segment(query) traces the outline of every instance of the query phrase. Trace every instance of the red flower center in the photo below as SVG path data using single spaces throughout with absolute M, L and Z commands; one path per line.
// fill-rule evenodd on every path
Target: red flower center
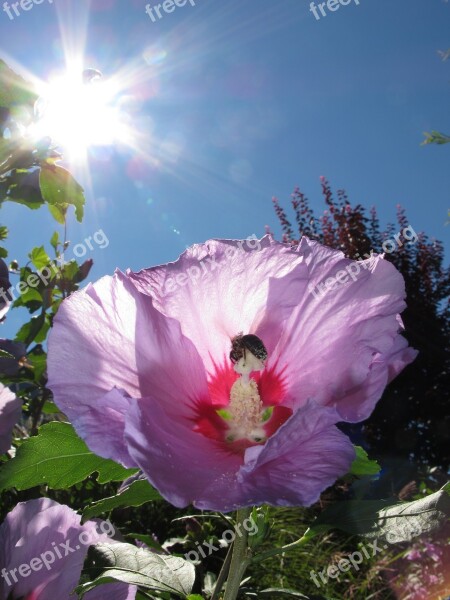
M 292 414 L 292 410 L 282 405 L 285 399 L 285 387 L 283 373 L 275 365 L 268 369 L 252 373 L 250 378 L 240 377 L 231 364 L 225 358 L 221 366 L 215 364 L 214 372 L 208 377 L 209 397 L 197 403 L 197 415 L 195 419 L 194 431 L 222 443 L 226 449 L 242 454 L 247 447 L 263 444 Z

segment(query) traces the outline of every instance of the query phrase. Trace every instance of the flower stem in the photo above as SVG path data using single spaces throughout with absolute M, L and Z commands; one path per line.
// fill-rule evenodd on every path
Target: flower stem
M 229 575 L 227 581 L 223 600 L 236 600 L 242 579 L 246 569 L 250 562 L 250 553 L 248 547 L 248 531 L 243 527 L 243 523 L 250 515 L 252 511 L 252 507 L 239 509 L 237 512 L 236 523 L 236 536 L 234 541 L 231 561 Z

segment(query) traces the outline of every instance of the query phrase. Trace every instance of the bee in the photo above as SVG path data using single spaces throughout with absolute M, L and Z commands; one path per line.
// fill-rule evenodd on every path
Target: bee
M 264 361 L 268 358 L 268 354 L 263 342 L 259 337 L 253 334 L 248 334 L 244 335 L 241 331 L 239 334 L 233 337 L 231 341 L 232 347 L 229 357 L 233 364 L 237 363 L 242 358 L 246 358 L 246 349 L 253 354 L 258 360 Z

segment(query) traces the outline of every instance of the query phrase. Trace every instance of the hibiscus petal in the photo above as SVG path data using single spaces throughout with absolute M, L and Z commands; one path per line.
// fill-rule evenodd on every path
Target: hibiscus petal
M 153 307 L 151 298 L 139 292 L 123 273 L 117 272 L 113 278 L 107 277 L 68 298 L 60 307 L 50 336 L 48 365 L 49 385 L 54 394 L 56 404 L 68 417 L 89 446 L 104 456 L 132 466 L 123 438 L 124 419 L 131 402 L 130 397 L 140 397 L 150 391 L 166 398 L 171 410 L 179 414 L 187 410 L 182 401 L 194 402 L 199 395 L 207 394 L 206 376 L 203 365 L 192 343 L 182 335 L 178 322 L 163 315 Z M 105 435 L 110 440 L 115 436 L 115 443 L 107 447 L 101 441 Z
M 10 449 L 12 438 L 12 432 L 14 425 L 18 422 L 20 417 L 22 404 L 20 399 L 16 397 L 14 393 L 8 388 L 0 384 L 0 454 L 6 452 Z
M 281 332 L 281 326 L 298 302 L 298 296 L 306 290 L 307 280 L 307 268 L 302 264 L 303 258 L 288 246 L 275 242 L 269 235 L 259 240 L 210 240 L 204 244 L 194 245 L 183 253 L 176 262 L 128 274 L 139 290 L 152 296 L 156 308 L 168 316 L 179 320 L 184 334 L 193 341 L 209 372 L 214 372 L 214 362 L 219 362 L 230 353 L 230 339 L 240 332 L 257 334 L 261 336 L 269 352 L 275 347 Z
M 309 269 L 311 286 L 315 286 L 342 271 L 354 265 L 355 279 L 335 286 L 322 297 L 309 292 L 300 298 L 297 309 L 291 314 L 272 359 L 283 370 L 290 406 L 301 406 L 312 396 L 318 403 L 338 407 L 342 420 L 357 421 L 366 419 L 379 399 L 388 380 L 413 360 L 416 354 L 414 350 L 408 349 L 399 332 L 398 313 L 405 308 L 405 292 L 403 278 L 393 265 L 381 257 L 374 257 L 362 265 L 344 258 L 343 254 L 303 238 L 298 250 L 304 257 Z M 404 351 L 398 351 L 403 344 Z
M 335 427 L 338 416 L 335 410 L 318 406 L 311 401 L 305 406 L 298 410 L 267 442 L 263 447 L 254 446 L 246 451 L 245 464 L 240 470 L 238 477 L 241 488 L 241 505 L 248 506 L 266 503 L 277 506 L 310 505 L 318 500 L 321 492 L 334 483 L 337 478 L 347 473 L 355 457 L 355 451 L 348 437 Z
M 168 501 L 180 508 L 192 504 L 196 506 L 207 504 L 211 506 L 220 506 L 220 510 L 231 510 L 236 506 L 237 493 L 236 474 L 242 462 L 242 457 L 227 451 L 224 445 L 193 431 L 193 423 L 186 418 L 176 419 L 165 411 L 165 403 L 155 398 L 143 398 L 132 406 L 127 416 L 125 436 L 130 454 L 145 474 L 149 480 Z

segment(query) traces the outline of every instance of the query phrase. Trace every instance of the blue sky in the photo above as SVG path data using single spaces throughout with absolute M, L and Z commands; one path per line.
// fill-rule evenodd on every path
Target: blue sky
M 450 47 L 450 4 L 441 0 L 359 0 L 316 21 L 306 0 L 197 0 L 154 22 L 145 12 L 145 0 L 45 0 L 12 20 L 0 10 L 0 56 L 16 68 L 45 80 L 55 70 L 63 68 L 66 48 L 84 50 L 84 66 L 101 70 L 105 78 L 123 73 L 125 107 L 140 136 L 139 151 L 127 147 L 93 148 L 89 156 L 90 179 L 77 163 L 70 166 L 87 191 L 86 219 L 79 225 L 71 216 L 68 236 L 75 245 L 102 228 L 111 243 L 104 249 L 88 250 L 86 257 L 95 259 L 92 280 L 119 267 L 137 269 L 175 259 L 187 245 L 213 237 L 240 237 L 263 234 L 266 223 L 279 233 L 270 198 L 275 195 L 288 205 L 290 192 L 298 184 L 318 211 L 323 210 L 319 177 L 325 174 L 334 189 L 346 188 L 351 201 L 377 207 L 383 222 L 394 220 L 396 203 L 405 206 L 411 226 L 448 242 L 450 227 L 445 227 L 450 189 L 450 147 L 420 146 L 423 131 L 437 129 L 449 133 L 450 61 L 443 63 L 436 52 Z M 31 212 L 24 207 L 4 204 L 0 221 L 11 229 L 7 245 L 11 257 L 23 262 L 32 246 L 47 243 L 56 226 L 45 208 Z M 13 310 L 2 330 L 2 337 L 12 335 L 26 315 Z

